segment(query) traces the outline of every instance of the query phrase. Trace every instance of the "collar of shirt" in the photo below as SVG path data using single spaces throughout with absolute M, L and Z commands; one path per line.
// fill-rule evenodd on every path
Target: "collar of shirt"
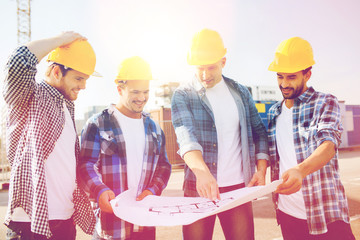
M 297 98 L 300 102 L 305 102 L 303 103 L 309 102 L 312 97 L 315 93 L 315 89 L 314 91 L 313 87 L 309 87 L 306 91 Z
M 39 84 L 41 85 L 49 92 L 51 96 L 53 96 L 57 104 L 62 104 L 64 100 L 72 116 L 73 112 L 72 114 L 74 107 L 74 102 L 67 99 L 54 87 L 50 85 L 45 81 L 44 80 Z
M 201 95 L 205 94 L 206 90 L 206 89 L 201 83 L 199 79 L 195 76 L 194 76 L 192 80 L 192 85 L 196 91 L 197 91 L 199 95 Z M 223 75 L 222 77 L 222 81 L 225 81 Z
M 306 91 L 297 98 L 294 100 L 301 102 L 306 103 L 310 101 L 312 97 L 315 93 L 315 91 L 313 87 L 309 87 Z M 275 112 L 274 112 L 276 116 L 280 114 L 281 112 L 281 108 L 284 101 L 283 99 L 282 101 L 278 102 L 275 107 Z
M 111 105 L 107 108 L 107 112 L 108 110 L 109 115 L 113 115 L 114 113 L 114 111 L 118 111 L 115 105 L 116 104 L 109 104 Z M 150 117 L 150 113 L 144 112 L 143 110 L 142 114 L 142 118 L 145 119 L 145 118 Z

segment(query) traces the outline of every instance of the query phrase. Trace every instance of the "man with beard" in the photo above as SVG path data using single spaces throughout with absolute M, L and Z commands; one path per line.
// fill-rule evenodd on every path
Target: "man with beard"
M 9 228 L 7 238 L 12 239 L 63 239 L 75 240 L 76 236 L 75 222 L 88 234 L 92 234 L 95 224 L 95 218 L 89 200 L 84 191 L 80 190 L 77 184 L 76 173 L 78 162 L 79 144 L 74 122 L 74 102 L 77 98 L 79 91 L 85 89 L 87 79 L 93 74 L 96 62 L 95 52 L 85 37 L 75 32 L 68 31 L 54 37 L 32 41 L 23 46 L 18 47 L 9 59 L 5 69 L 5 77 L 3 94 L 9 110 L 7 126 L 7 154 L 11 167 L 11 172 L 8 209 L 5 223 Z M 39 83 L 34 80 L 37 72 L 37 64 L 47 55 L 50 63 L 47 69 L 45 79 Z
M 268 114 L 269 130 L 269 146 L 271 173 L 271 180 L 283 179 L 283 183 L 279 185 L 274 196 L 278 222 L 281 226 L 282 233 L 285 240 L 294 239 L 354 239 L 349 222 L 348 205 L 343 186 L 340 180 L 338 168 L 338 147 L 341 141 L 342 125 L 338 101 L 335 96 L 318 92 L 307 85 L 312 73 L 311 68 L 315 64 L 311 45 L 304 39 L 297 37 L 293 37 L 282 42 L 277 48 L 274 61 L 269 65 L 269 70 L 277 73 L 277 80 L 284 99 L 271 107 Z
M 95 202 L 98 221 L 93 239 L 142 239 L 155 240 L 155 227 L 139 227 L 116 217 L 113 212 L 110 202 L 117 195 L 129 189 L 137 192 L 137 200 L 141 200 L 149 195 L 159 195 L 166 186 L 170 176 L 171 166 L 168 160 L 165 148 L 165 136 L 159 125 L 153 121 L 147 113 L 142 111 L 149 97 L 149 82 L 153 78 L 149 64 L 141 58 L 136 56 L 124 60 L 121 64 L 115 81 L 120 98 L 117 104 L 111 105 L 100 113 L 89 119 L 83 130 L 81 138 L 80 169 L 80 178 L 85 189 L 90 195 L 90 199 Z

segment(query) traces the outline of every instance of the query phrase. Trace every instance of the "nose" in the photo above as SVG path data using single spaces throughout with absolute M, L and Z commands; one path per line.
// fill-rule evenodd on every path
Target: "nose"
M 138 97 L 138 101 L 146 101 L 147 95 L 146 93 L 139 93 Z
M 286 88 L 290 86 L 289 83 L 289 81 L 285 79 L 282 79 L 281 82 L 281 84 L 280 84 L 282 88 Z
M 207 70 L 203 70 L 201 74 L 202 79 L 205 80 L 209 77 L 209 74 Z

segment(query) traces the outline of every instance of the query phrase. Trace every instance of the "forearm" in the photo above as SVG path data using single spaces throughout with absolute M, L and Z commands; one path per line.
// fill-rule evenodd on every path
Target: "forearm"
M 193 150 L 195 151 L 190 151 L 184 154 L 184 160 L 187 165 L 194 173 L 197 177 L 198 174 L 206 172 L 206 173 L 210 173 L 210 171 L 205 162 L 202 155 L 202 152 L 198 150 Z
M 220 195 L 219 190 L 216 179 L 214 177 L 211 173 L 204 160 L 201 151 L 196 150 L 185 153 L 184 158 L 185 162 L 193 172 L 196 177 L 196 189 L 200 197 L 204 197 L 213 200 L 220 199 Z
M 262 172 L 265 176 L 267 168 L 268 165 L 267 160 L 263 159 L 259 159 L 258 161 L 257 159 L 257 170 L 258 172 Z
M 87 39 L 77 33 L 73 32 L 69 31 L 71 32 L 65 32 L 57 36 L 49 38 L 38 40 L 33 41 L 26 44 L 24 45 L 28 47 L 28 48 L 37 58 L 39 62 L 49 53 L 56 48 L 59 47 L 69 44 L 77 39 L 85 39 L 83 40 Z
M 83 157 L 82 162 L 79 167 L 79 173 L 80 187 L 82 187 L 84 191 L 89 193 L 90 194 L 90 198 L 95 200 L 98 201 L 100 195 L 105 191 L 110 189 L 101 181 L 100 177 L 96 172 L 94 168 L 94 164 L 90 161 L 86 161 L 86 164 Z
M 328 163 L 334 156 L 336 152 L 334 143 L 330 141 L 324 141 L 308 158 L 301 163 L 296 166 L 296 167 L 300 172 L 303 178 L 304 178 L 308 175 L 320 169 Z
M 54 37 L 45 39 L 37 40 L 25 44 L 31 52 L 36 56 L 39 61 L 40 62 L 42 58 L 43 58 L 54 49 L 62 45 L 62 41 L 60 37 L 58 36 Z
M 155 195 L 160 195 L 163 190 L 167 185 L 171 172 L 171 165 L 168 161 L 165 154 L 164 153 L 160 155 L 159 160 L 157 164 L 155 172 L 151 182 L 149 185 L 148 190 L 152 192 Z

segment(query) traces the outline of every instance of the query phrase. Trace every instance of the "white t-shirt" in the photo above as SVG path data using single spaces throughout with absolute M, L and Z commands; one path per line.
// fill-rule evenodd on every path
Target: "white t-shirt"
M 239 184 L 244 182 L 242 170 L 241 144 L 240 127 L 240 123 L 238 111 L 235 101 L 223 79 L 213 87 L 206 90 L 206 95 L 210 103 L 214 115 L 217 134 L 218 154 L 217 181 L 219 187 L 224 187 Z
M 63 130 L 53 149 L 45 163 L 45 177 L 47 193 L 48 206 L 49 220 L 65 220 L 71 218 L 74 212 L 73 193 L 76 187 L 76 164 L 75 151 L 76 133 L 71 116 L 64 102 L 65 124 Z M 30 222 L 30 218 L 21 207 L 15 208 L 12 219 L 14 221 Z
M 288 109 L 284 102 L 282 106 L 282 113 L 278 116 L 276 124 L 276 142 L 279 155 L 280 159 L 280 177 L 287 170 L 297 165 L 297 161 L 296 157 L 294 141 L 293 132 L 293 125 L 292 108 Z M 278 206 L 281 211 L 296 218 L 301 219 L 306 219 L 306 214 L 305 205 L 301 188 L 298 192 L 288 195 L 279 194 L 279 199 Z
M 143 120 L 142 118 L 138 119 L 130 118 L 124 115 L 114 107 L 115 116 L 122 130 L 125 141 L 126 152 L 127 166 L 127 172 L 128 188 L 137 190 L 139 185 L 141 175 L 144 156 L 145 146 L 145 133 Z

